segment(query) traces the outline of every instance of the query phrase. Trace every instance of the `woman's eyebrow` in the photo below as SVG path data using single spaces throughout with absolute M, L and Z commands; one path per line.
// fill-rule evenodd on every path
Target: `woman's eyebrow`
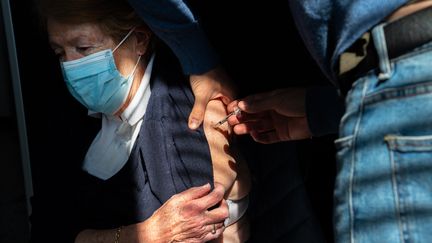
M 88 36 L 84 35 L 78 35 L 73 37 L 66 42 L 71 43 L 79 43 L 84 41 L 85 42 L 92 42 L 93 40 L 93 38 L 89 38 Z

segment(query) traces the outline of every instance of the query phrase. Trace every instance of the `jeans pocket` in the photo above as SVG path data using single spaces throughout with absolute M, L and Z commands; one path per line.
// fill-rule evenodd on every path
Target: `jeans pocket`
M 408 242 L 432 242 L 432 234 L 430 234 L 430 228 L 432 228 L 432 135 L 422 136 L 406 136 L 386 135 L 385 140 L 389 149 L 389 153 L 392 170 L 392 176 L 393 192 L 395 199 L 396 212 L 398 217 L 401 236 Z
M 352 145 L 353 135 L 348 136 L 337 139 L 334 141 L 336 150 L 336 167 L 339 178 L 342 172 L 348 170 L 343 168 L 349 166 L 345 164 L 345 167 L 344 165 L 344 161 L 345 163 L 349 161 L 350 161 L 349 156 L 349 152 Z M 343 173 L 347 173 L 349 172 L 345 172 Z
M 351 146 L 352 141 L 353 137 L 353 135 L 349 135 L 349 136 L 342 137 L 335 140 L 334 142 L 337 150 L 345 148 Z
M 339 162 L 345 160 L 344 158 L 346 157 L 349 150 L 352 145 L 353 135 L 349 135 L 349 136 L 342 137 L 335 140 L 334 142 L 336 150 L 336 157 L 339 165 Z
M 348 176 L 348 174 L 350 170 L 351 163 L 348 163 L 351 161 L 350 157 L 351 153 L 350 153 L 352 145 L 353 135 L 348 136 L 337 139 L 334 141 L 336 150 L 336 169 L 338 177 L 337 180 L 340 179 L 345 180 L 346 176 Z

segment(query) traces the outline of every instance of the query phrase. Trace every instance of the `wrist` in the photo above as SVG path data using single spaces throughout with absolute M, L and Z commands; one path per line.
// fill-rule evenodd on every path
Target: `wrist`
M 133 225 L 123 226 L 121 233 L 119 243 L 137 243 L 139 242 L 138 238 L 138 234 L 136 228 L 136 224 L 131 224 Z
M 136 242 L 134 243 L 143 242 L 145 243 L 150 242 L 155 242 L 152 237 L 151 232 L 152 234 L 152 230 L 147 230 L 152 228 L 148 226 L 148 223 L 149 219 L 139 223 L 130 225 L 123 227 L 121 239 L 119 243 L 127 243 Z
M 122 232 L 123 226 L 121 226 L 115 229 L 115 238 L 114 243 L 120 243 L 120 237 Z

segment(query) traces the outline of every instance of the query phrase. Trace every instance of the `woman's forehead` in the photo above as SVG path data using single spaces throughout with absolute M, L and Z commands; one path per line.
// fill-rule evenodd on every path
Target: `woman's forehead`
M 67 41 L 67 42 L 83 40 L 90 41 L 101 42 L 105 41 L 109 38 L 108 34 L 104 33 L 98 25 L 94 23 L 65 23 L 53 20 L 48 20 L 47 25 L 47 29 L 50 41 L 51 42 L 63 42 Z

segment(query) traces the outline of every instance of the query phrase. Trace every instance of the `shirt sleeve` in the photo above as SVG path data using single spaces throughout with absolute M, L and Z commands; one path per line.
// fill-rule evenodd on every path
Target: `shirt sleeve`
M 193 14 L 183 0 L 130 0 L 128 1 L 142 19 L 143 19 L 156 35 L 166 43 L 176 55 L 180 62 L 184 73 L 187 74 L 201 74 L 210 70 L 218 65 L 219 59 L 217 55 Z
M 338 90 L 332 86 L 318 86 L 316 87 L 312 87 L 307 89 L 306 94 L 306 111 L 309 128 L 313 136 L 322 136 L 330 134 L 338 134 L 339 124 L 345 109 L 344 102 L 343 98 L 339 94 Z

